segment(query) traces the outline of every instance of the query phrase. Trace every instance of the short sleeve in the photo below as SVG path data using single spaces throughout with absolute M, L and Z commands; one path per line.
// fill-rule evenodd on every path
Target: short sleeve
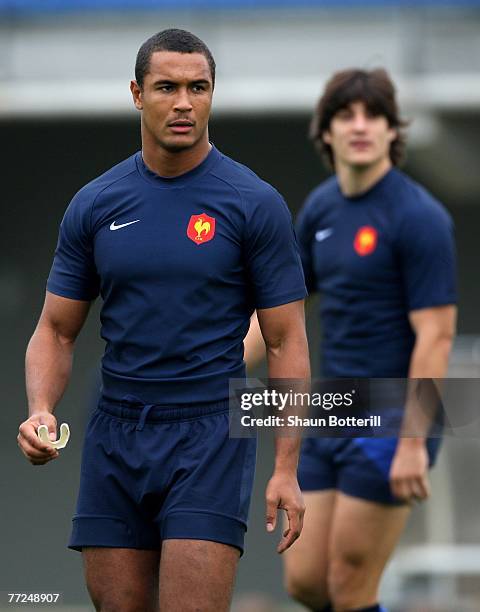
M 406 297 L 408 311 L 456 303 L 457 299 L 456 286 L 456 259 L 453 222 L 447 212 L 437 204 L 425 208 L 405 218 L 400 230 L 399 239 L 399 246 Z
M 47 283 L 47 289 L 54 294 L 73 299 L 91 301 L 99 295 L 99 279 L 94 262 L 92 238 L 90 228 L 90 218 L 92 202 L 81 190 L 73 199 L 67 209 L 60 226 L 59 236 L 53 263 Z
M 247 268 L 254 295 L 254 307 L 259 308 L 270 308 L 305 298 L 307 294 L 301 262 L 290 212 L 285 202 L 275 190 L 271 189 L 264 193 L 250 216 L 247 216 L 246 239 L 246 260 Z
M 306 285 L 309 292 L 314 292 L 316 287 L 312 256 L 312 225 L 309 221 L 308 209 L 307 206 L 308 200 L 307 200 L 297 216 L 296 224 L 295 228 L 298 241 L 299 250 L 305 278 Z

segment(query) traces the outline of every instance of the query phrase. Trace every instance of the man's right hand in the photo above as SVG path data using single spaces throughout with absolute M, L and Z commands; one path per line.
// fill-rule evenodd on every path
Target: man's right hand
M 38 427 L 41 425 L 46 425 L 48 429 L 50 439 L 55 440 L 56 438 L 57 424 L 55 416 L 48 412 L 32 414 L 29 418 L 20 425 L 17 439 L 20 449 L 27 459 L 34 465 L 43 465 L 59 456 L 59 452 L 52 447 L 47 445 L 41 441 L 37 434 Z

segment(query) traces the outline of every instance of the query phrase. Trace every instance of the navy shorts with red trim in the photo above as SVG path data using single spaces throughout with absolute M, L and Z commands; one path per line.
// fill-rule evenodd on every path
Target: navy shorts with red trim
M 77 551 L 85 547 L 121 547 L 143 549 L 160 549 L 163 540 L 175 538 L 209 540 L 237 547 L 242 553 L 255 468 L 256 442 L 254 438 L 230 439 L 228 405 L 227 401 L 207 405 L 166 407 L 128 402 L 116 403 L 101 399 L 98 407 L 91 417 L 86 432 L 82 462 L 79 497 L 69 547 Z

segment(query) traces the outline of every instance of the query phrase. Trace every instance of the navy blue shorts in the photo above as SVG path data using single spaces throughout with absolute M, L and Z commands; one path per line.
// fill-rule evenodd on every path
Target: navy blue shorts
M 398 438 L 304 438 L 302 446 L 298 475 L 300 487 L 303 491 L 313 491 L 335 489 L 352 496 L 388 505 L 399 505 L 406 503 L 392 496 L 389 478 L 390 468 L 397 444 Z M 430 467 L 434 464 L 441 442 L 441 438 L 428 438 L 427 443 Z
M 233 546 L 242 552 L 255 468 L 256 442 L 255 438 L 229 439 L 228 402 L 192 407 L 165 407 L 106 402 L 103 398 L 88 422 L 83 453 L 79 495 L 69 548 L 80 550 L 84 547 L 119 547 L 159 550 L 164 539 L 196 539 L 213 541 Z

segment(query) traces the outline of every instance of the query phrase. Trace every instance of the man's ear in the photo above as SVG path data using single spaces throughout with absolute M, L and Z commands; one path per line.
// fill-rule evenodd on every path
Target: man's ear
M 390 143 L 391 143 L 397 139 L 398 137 L 398 133 L 397 129 L 393 128 L 389 128 L 388 133 L 388 139 Z
M 322 139 L 325 144 L 330 145 L 332 141 L 330 132 L 328 130 L 324 130 L 326 131 L 322 132 Z
M 142 110 L 143 108 L 142 97 L 142 91 L 138 84 L 134 79 L 130 83 L 130 90 L 132 94 L 134 104 L 137 110 Z

